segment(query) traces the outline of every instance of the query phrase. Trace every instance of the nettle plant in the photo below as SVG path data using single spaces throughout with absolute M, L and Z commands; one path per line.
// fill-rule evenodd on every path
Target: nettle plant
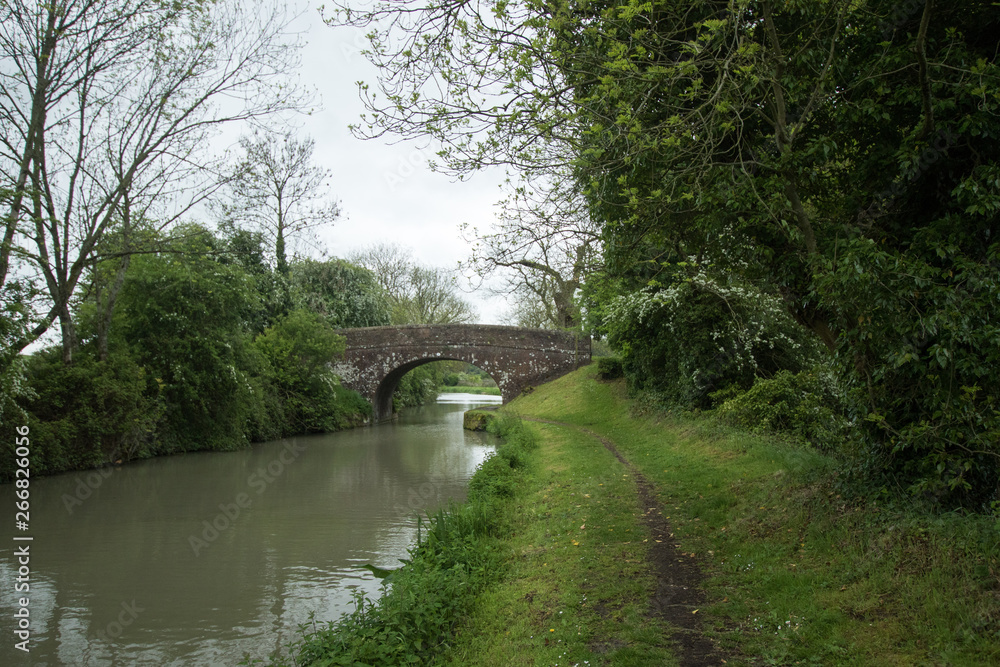
M 815 365 L 822 357 L 819 341 L 791 318 L 781 300 L 749 286 L 723 282 L 700 270 L 665 287 L 654 286 L 617 297 L 607 308 L 605 320 L 611 346 L 619 350 L 625 375 L 631 389 L 656 392 L 668 403 L 682 407 L 710 407 L 710 394 L 726 390 L 728 395 L 749 389 L 758 378 L 769 378 L 781 370 L 797 372 Z

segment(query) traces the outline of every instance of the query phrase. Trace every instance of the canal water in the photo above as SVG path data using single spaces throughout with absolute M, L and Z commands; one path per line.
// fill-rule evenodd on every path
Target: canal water
M 331 434 L 284 439 L 237 452 L 188 454 L 151 460 L 103 471 L 85 471 L 31 481 L 30 593 L 16 593 L 17 564 L 12 540 L 0 542 L 0 612 L 5 635 L 0 643 L 0 665 L 235 665 L 246 655 L 262 659 L 294 638 L 299 624 L 333 620 L 352 609 L 355 591 L 378 596 L 379 583 L 361 564 L 395 568 L 416 539 L 416 515 L 464 497 L 469 477 L 494 447 L 490 436 L 462 430 L 462 412 L 476 405 L 500 401 L 498 396 L 443 395 L 441 403 L 407 410 L 395 423 Z M 15 649 L 14 618 L 18 596 L 30 595 L 30 654 Z M 0 507 L 14 508 L 13 487 L 0 485 Z

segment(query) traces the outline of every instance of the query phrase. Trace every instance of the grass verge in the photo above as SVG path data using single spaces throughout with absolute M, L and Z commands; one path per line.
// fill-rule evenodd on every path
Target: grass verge
M 640 667 L 677 665 L 667 628 L 650 616 L 648 602 L 656 585 L 644 559 L 648 537 L 640 522 L 633 477 L 597 439 L 569 428 L 545 424 L 528 424 L 542 442 L 514 506 L 519 527 L 506 543 L 509 560 L 503 583 L 484 589 L 471 613 L 460 626 L 451 651 L 441 657 L 440 664 L 463 666 L 508 667 L 512 665 L 611 665 Z
M 1000 664 L 1000 522 L 994 517 L 923 513 L 878 501 L 848 500 L 839 491 L 836 460 L 801 445 L 720 427 L 713 419 L 680 420 L 642 409 L 626 397 L 622 384 L 597 382 L 593 365 L 540 388 L 510 405 L 523 415 L 564 422 L 592 430 L 610 440 L 655 486 L 680 551 L 698 562 L 706 575 L 708 606 L 699 613 L 730 664 L 905 665 L 931 664 L 970 665 Z M 500 593 L 489 591 L 460 636 L 455 650 L 484 645 L 485 620 L 503 613 L 502 606 L 489 601 L 505 591 L 544 575 L 544 570 L 521 558 L 522 566 Z M 547 464 L 552 484 L 573 491 L 588 483 L 591 473 L 554 462 Z M 618 532 L 631 507 L 606 505 L 599 522 Z M 587 573 L 588 581 L 617 579 L 623 567 L 618 563 Z M 551 447 L 591 447 L 584 442 L 568 446 L 546 432 L 541 451 L 546 456 Z M 572 526 L 553 517 L 545 531 L 553 535 Z M 470 650 L 463 664 L 475 664 L 481 656 Z M 604 656 L 589 664 L 608 664 Z
M 437 511 L 421 524 L 417 545 L 410 550 L 405 566 L 388 574 L 386 590 L 377 601 L 358 595 L 354 612 L 333 623 L 301 627 L 302 640 L 289 647 L 289 657 L 272 657 L 270 664 L 276 667 L 291 665 L 370 667 L 427 664 L 448 647 L 455 626 L 483 589 L 503 576 L 508 562 L 505 545 L 513 529 L 511 505 L 524 476 L 530 453 L 537 446 L 534 437 L 517 419 L 497 419 L 492 429 L 505 440 L 495 453 L 482 464 L 470 482 L 467 502 Z

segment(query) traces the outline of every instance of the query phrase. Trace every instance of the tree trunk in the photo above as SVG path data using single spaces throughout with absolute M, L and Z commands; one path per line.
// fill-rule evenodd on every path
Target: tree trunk
M 104 289 L 99 289 L 97 293 L 98 315 L 96 325 L 98 355 L 99 361 L 106 361 L 109 354 L 109 337 L 112 319 L 117 298 L 124 283 L 125 276 L 131 260 L 131 254 L 126 254 L 121 260 L 113 282 L 107 289 L 106 294 Z M 102 304 L 102 296 L 107 297 Z
M 71 364 L 73 360 L 73 355 L 77 347 L 77 340 L 75 324 L 72 319 L 67 298 L 61 305 L 59 313 L 60 326 L 62 337 L 62 361 L 66 364 Z

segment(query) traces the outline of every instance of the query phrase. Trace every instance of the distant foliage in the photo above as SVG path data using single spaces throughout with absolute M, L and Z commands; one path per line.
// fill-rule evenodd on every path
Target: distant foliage
M 619 351 L 624 374 L 631 388 L 652 391 L 671 404 L 688 407 L 709 407 L 709 394 L 731 386 L 744 390 L 749 389 L 758 377 L 769 378 L 782 369 L 797 372 L 815 364 L 819 353 L 817 344 L 807 332 L 793 321 L 779 300 L 748 287 L 727 285 L 701 273 L 662 289 L 649 288 L 616 298 L 607 306 L 605 323 L 611 346 Z
M 624 377 L 624 370 L 621 358 L 614 356 L 602 357 L 597 360 L 598 372 L 598 377 L 603 380 L 612 380 Z
M 333 373 L 329 362 L 343 354 L 345 341 L 317 314 L 302 310 L 293 310 L 257 337 L 253 344 L 267 363 L 263 376 L 267 406 L 266 416 L 255 424 L 260 430 L 253 439 L 270 439 L 292 434 L 333 431 L 356 424 L 360 417 L 370 417 L 371 409 L 362 401 L 358 405 L 359 395 L 340 386 L 339 380 Z
M 393 409 L 397 412 L 400 408 L 422 405 L 434 401 L 444 380 L 444 362 L 433 362 L 417 367 L 402 377 L 393 395 Z
M 304 259 L 291 266 L 291 278 L 293 299 L 296 307 L 319 314 L 334 328 L 350 328 L 387 325 L 391 323 L 391 307 L 389 298 L 370 271 L 342 260 L 320 261 Z

